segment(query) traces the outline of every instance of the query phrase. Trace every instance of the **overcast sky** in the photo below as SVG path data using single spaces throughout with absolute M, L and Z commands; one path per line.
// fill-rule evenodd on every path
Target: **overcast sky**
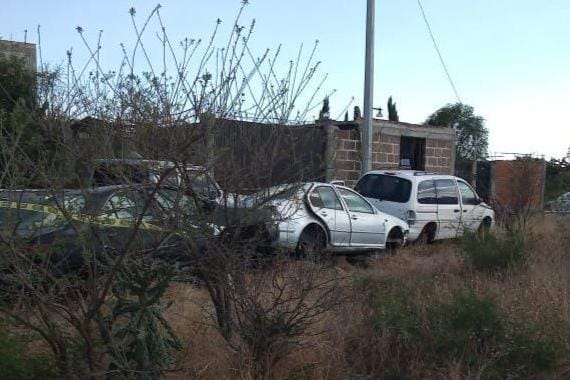
M 484 117 L 490 132 L 490 153 L 513 152 L 543 154 L 548 158 L 565 156 L 570 145 L 570 123 L 567 114 L 570 107 L 570 0 L 423 0 L 423 5 L 462 101 L 474 107 L 477 113 Z M 261 54 L 265 48 L 275 49 L 281 43 L 283 62 L 295 59 L 300 44 L 304 42 L 306 51 L 318 38 L 317 58 L 322 61 L 321 74 L 328 74 L 325 91 L 337 90 L 331 100 L 332 117 L 336 116 L 355 98 L 353 105 L 362 103 L 366 0 L 251 0 L 242 18 L 243 25 L 257 19 L 252 46 Z M 429 37 L 416 0 L 377 0 L 375 59 L 374 104 L 384 108 L 388 97 L 392 95 L 397 104 L 401 121 L 420 123 L 439 107 L 456 100 Z M 122 54 L 118 43 L 132 43 L 133 34 L 128 9 L 134 5 L 141 20 L 159 1 L 81 0 L 2 0 L 0 10 L 0 36 L 4 39 L 24 40 L 24 30 L 28 28 L 28 41 L 37 42 L 36 27 L 41 24 L 43 61 L 55 64 L 64 63 L 67 49 L 72 47 L 77 60 L 86 52 L 74 27 L 82 25 L 86 38 L 95 41 L 99 30 L 103 30 L 103 61 L 115 66 Z M 218 17 L 224 27 L 229 28 L 240 5 L 240 0 L 163 0 L 161 12 L 172 41 L 187 38 L 208 38 Z M 157 24 L 149 26 L 158 32 Z

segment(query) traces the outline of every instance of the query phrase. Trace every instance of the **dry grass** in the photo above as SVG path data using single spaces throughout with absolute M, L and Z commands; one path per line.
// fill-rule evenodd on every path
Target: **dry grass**
M 420 287 L 412 295 L 415 305 L 423 312 L 436 302 L 447 300 L 458 290 L 468 286 L 478 295 L 491 295 L 504 314 L 514 321 L 532 322 L 548 329 L 570 329 L 570 219 L 549 217 L 533 220 L 533 230 L 536 234 L 533 252 L 526 267 L 500 274 L 475 271 L 461 256 L 459 244 L 455 242 L 438 243 L 428 247 L 413 246 L 402 250 L 398 255 L 368 260 L 366 267 L 351 265 L 340 259 L 332 269 L 346 277 L 342 291 L 349 295 L 348 300 L 329 314 L 315 328 L 324 329 L 326 333 L 302 340 L 301 345 L 278 364 L 272 373 L 273 378 L 316 379 L 381 378 L 394 362 L 405 363 L 404 372 L 388 373 L 395 376 L 444 378 L 451 379 L 485 377 L 486 364 L 467 369 L 465 363 L 450 357 L 447 362 L 436 367 L 424 362 L 425 354 L 420 347 L 412 351 L 409 346 L 395 344 L 393 338 L 376 332 L 370 324 L 372 312 L 370 294 L 357 284 L 360 279 L 366 279 L 366 283 L 375 284 L 390 279 L 409 284 L 425 281 L 425 287 Z M 175 285 L 169 293 L 169 298 L 176 302 L 169 312 L 168 318 L 184 342 L 185 347 L 179 358 L 181 370 L 172 374 L 172 378 L 197 378 L 214 379 L 249 378 L 249 373 L 238 353 L 231 351 L 212 325 L 206 313 L 209 307 L 207 294 L 199 287 L 187 285 Z M 545 374 L 539 373 L 538 378 L 568 378 L 570 374 L 570 360 L 566 357 L 561 359 L 554 370 Z

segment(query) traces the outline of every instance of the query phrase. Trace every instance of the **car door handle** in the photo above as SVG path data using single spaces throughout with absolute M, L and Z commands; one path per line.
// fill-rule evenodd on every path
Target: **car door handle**
M 469 210 L 465 209 L 464 208 L 463 212 L 467 212 Z
M 454 213 L 458 213 L 461 211 L 458 209 L 454 209 L 454 211 L 453 209 Z
M 358 217 L 355 215 L 351 215 L 351 219 L 354 220 L 358 220 Z
M 327 212 L 323 211 L 319 213 L 321 214 L 321 215 L 325 217 L 328 216 Z

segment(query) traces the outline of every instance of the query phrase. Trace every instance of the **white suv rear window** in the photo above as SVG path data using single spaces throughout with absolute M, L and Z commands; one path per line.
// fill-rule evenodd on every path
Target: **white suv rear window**
M 409 180 L 392 175 L 376 174 L 368 174 L 361 178 L 355 187 L 355 190 L 365 197 L 386 201 L 401 203 L 405 203 L 409 201 L 412 184 Z

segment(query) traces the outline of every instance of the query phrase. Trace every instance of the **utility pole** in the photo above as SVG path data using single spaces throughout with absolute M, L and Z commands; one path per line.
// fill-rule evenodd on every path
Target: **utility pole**
M 374 67 L 374 31 L 375 9 L 375 0 L 367 0 L 366 33 L 365 73 L 364 86 L 364 108 L 363 112 L 364 120 L 361 133 L 361 145 L 362 163 L 361 168 L 362 174 L 372 169 L 372 150 L 373 128 L 373 97 Z

